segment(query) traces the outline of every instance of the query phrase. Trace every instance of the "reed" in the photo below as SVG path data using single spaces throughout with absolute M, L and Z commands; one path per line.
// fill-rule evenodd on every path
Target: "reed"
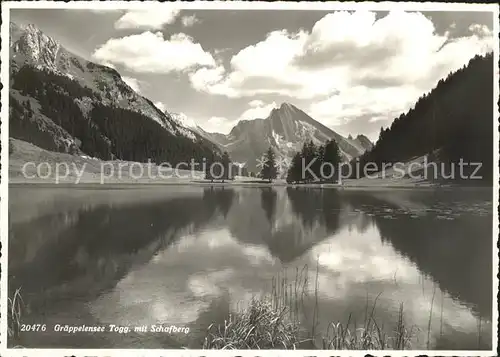
M 254 299 L 246 310 L 236 315 L 230 315 L 223 325 L 216 326 L 212 325 L 208 328 L 208 333 L 203 345 L 203 349 L 296 349 L 300 343 L 299 336 L 299 325 L 286 317 L 291 313 L 286 306 L 279 308 L 273 307 L 272 300 L 264 299 Z
M 21 288 L 17 288 L 14 293 L 13 296 L 8 298 L 8 337 L 15 341 L 19 341 L 21 325 L 22 312 L 24 308 L 24 303 L 23 299 L 21 295 Z
M 312 326 L 308 326 L 302 321 L 307 321 L 307 312 L 304 308 L 304 299 L 308 298 L 309 293 L 308 282 L 308 269 L 307 265 L 300 270 L 296 267 L 295 274 L 295 279 L 290 280 L 285 271 L 272 278 L 270 293 L 259 298 L 253 298 L 249 306 L 234 314 L 230 314 L 223 324 L 209 326 L 203 346 L 204 349 L 296 349 L 300 348 L 313 349 L 342 350 L 402 350 L 411 348 L 411 342 L 415 331 L 413 327 L 408 329 L 404 321 L 404 307 L 401 303 L 393 331 L 387 331 L 375 318 L 376 306 L 380 293 L 376 298 L 372 306 L 367 303 L 365 309 L 365 318 L 362 326 L 357 326 L 350 313 L 345 323 L 332 322 L 327 326 L 326 331 L 319 331 L 319 305 L 318 301 L 319 283 L 319 264 L 317 264 L 314 288 L 314 301 L 312 315 Z

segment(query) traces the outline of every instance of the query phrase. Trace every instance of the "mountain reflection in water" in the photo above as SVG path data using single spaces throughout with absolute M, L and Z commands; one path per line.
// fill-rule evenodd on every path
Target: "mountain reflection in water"
M 25 346 L 59 347 L 79 345 L 115 348 L 139 347 L 162 348 L 181 346 L 199 347 L 207 327 L 213 322 L 223 322 L 230 310 L 241 308 L 255 296 L 269 291 L 271 278 L 285 269 L 293 280 L 293 272 L 307 265 L 313 281 L 318 266 L 320 329 L 333 321 L 345 321 L 350 313 L 362 321 L 368 299 L 371 304 L 378 294 L 377 317 L 388 326 L 395 323 L 400 303 L 404 303 L 406 324 L 421 327 L 415 348 L 425 348 L 428 321 L 432 303 L 431 329 L 432 345 L 438 348 L 478 348 L 478 323 L 481 328 L 480 348 L 491 347 L 492 290 L 492 197 L 490 191 L 428 191 L 406 190 L 371 192 L 288 188 L 267 188 L 173 187 L 115 190 L 16 188 L 10 190 L 11 216 L 9 220 L 9 291 L 22 286 L 23 296 L 29 305 L 25 320 L 49 323 L 73 322 L 128 324 L 136 325 L 166 323 L 191 327 L 190 335 L 169 337 L 155 335 L 105 336 L 63 336 L 48 332 L 37 337 L 26 336 Z M 311 324 L 313 302 L 305 301 L 304 325 Z

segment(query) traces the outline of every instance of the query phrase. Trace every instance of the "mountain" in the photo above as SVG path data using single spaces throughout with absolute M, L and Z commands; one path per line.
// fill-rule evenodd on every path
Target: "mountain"
M 271 146 L 278 155 L 283 158 L 290 158 L 295 152 L 300 150 L 304 142 L 312 140 L 316 144 L 320 144 L 332 139 L 336 141 L 340 148 L 343 158 L 347 161 L 360 155 L 371 146 L 370 140 L 362 135 L 355 139 L 349 139 L 344 137 L 315 120 L 294 105 L 284 102 L 280 107 L 272 110 L 267 118 L 263 119 L 245 120 L 239 121 L 228 135 L 214 133 L 198 132 L 203 136 L 220 145 L 221 149 L 228 151 L 233 161 L 246 162 L 249 170 L 257 170 L 257 161 L 267 149 Z
M 289 263 L 302 256 L 315 245 L 332 236 L 340 227 L 339 217 L 342 212 L 340 202 L 340 198 L 335 190 L 327 190 L 323 192 L 315 190 L 299 190 L 291 188 L 284 190 L 276 190 L 272 188 L 263 188 L 255 192 L 249 191 L 243 191 L 239 193 L 239 200 L 232 205 L 227 216 L 228 227 L 232 236 L 244 245 L 259 246 L 265 247 L 272 256 L 276 257 L 283 263 Z
M 180 126 L 188 129 L 192 129 L 196 130 L 197 129 L 197 125 L 192 119 L 188 118 L 185 114 L 181 113 L 169 113 L 168 111 L 164 111 L 165 115 L 169 116 Z
M 119 73 L 114 69 L 88 61 L 66 50 L 59 42 L 45 34 L 33 25 L 22 26 L 10 22 L 10 136 L 19 139 L 30 142 L 44 149 L 75 154 L 83 154 L 102 159 L 115 159 L 163 162 L 175 163 L 193 158 L 201 160 L 217 148 L 213 143 L 191 130 L 174 115 L 162 112 L 151 101 L 137 93 L 125 83 Z
M 481 163 L 481 167 L 475 176 L 482 176 L 485 182 L 491 181 L 493 176 L 493 132 L 496 128 L 492 102 L 499 99 L 494 97 L 493 86 L 494 70 L 493 53 L 483 56 L 476 55 L 467 65 L 438 82 L 435 88 L 428 93 L 423 95 L 409 111 L 395 119 L 389 129 L 381 129 L 379 138 L 374 147 L 360 158 L 361 165 L 370 162 L 382 167 L 383 163 L 405 162 L 415 157 L 431 154 L 432 160 L 441 163 L 441 176 L 449 176 L 454 164 L 456 171 L 455 178 L 460 179 L 458 164 L 461 158 L 467 165 L 463 175 L 472 176 L 475 170 L 475 163 Z M 468 181 L 477 184 L 478 180 Z
M 368 151 L 372 149 L 373 148 L 373 144 L 370 140 L 369 138 L 364 135 L 360 134 L 354 140 L 355 143 L 363 149 L 365 150 L 363 151 Z

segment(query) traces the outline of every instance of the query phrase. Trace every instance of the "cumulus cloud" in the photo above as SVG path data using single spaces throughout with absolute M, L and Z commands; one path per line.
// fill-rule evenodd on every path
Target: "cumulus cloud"
M 135 92 L 140 93 L 141 89 L 141 85 L 140 81 L 135 78 L 132 77 L 122 76 L 122 80 L 134 90 Z
M 223 81 L 225 72 L 225 68 L 221 65 L 211 68 L 203 67 L 189 73 L 189 79 L 191 84 L 193 88 L 199 91 L 206 92 L 213 94 L 218 94 L 233 98 L 238 96 L 238 93 L 233 89 L 228 87 Z
M 486 25 L 477 24 L 473 24 L 469 26 L 469 31 L 470 31 L 475 34 L 481 36 L 491 36 L 492 34 L 492 30 L 487 27 Z
M 183 16 L 181 19 L 183 26 L 188 27 L 194 26 L 195 24 L 200 22 L 200 21 L 195 15 L 192 15 L 188 16 Z
M 249 103 L 250 108 L 246 109 L 239 118 L 239 120 L 263 119 L 267 118 L 272 109 L 278 107 L 277 103 L 273 102 L 269 104 L 265 104 L 264 102 L 258 100 L 254 100 Z
M 104 61 L 105 62 L 101 62 L 101 64 L 110 68 L 115 69 L 117 68 L 111 63 Z
M 364 11 L 350 12 L 340 11 L 328 14 L 315 23 L 311 31 L 302 30 L 292 33 L 286 30 L 273 31 L 264 39 L 241 50 L 231 58 L 229 68 L 218 66 L 200 69 L 190 74 L 191 85 L 197 90 L 234 98 L 270 94 L 286 96 L 306 100 L 310 103 L 309 113 L 316 119 L 328 125 L 341 125 L 357 118 L 377 117 L 373 121 L 382 121 L 384 116 L 389 120 L 403 111 L 408 110 L 419 97 L 433 88 L 440 78 L 465 65 L 475 55 L 492 51 L 494 40 L 490 29 L 483 25 L 473 25 L 469 28 L 471 36 L 454 38 L 448 33 L 438 34 L 432 21 L 421 13 L 415 12 L 392 11 L 383 18 L 377 19 L 375 13 Z
M 224 117 L 217 116 L 213 116 L 207 120 L 204 124 L 202 124 L 203 129 L 207 131 L 208 132 L 216 132 L 221 133 L 228 134 L 232 128 L 233 128 L 237 121 L 236 120 L 232 120 Z
M 261 100 L 253 100 L 248 103 L 249 108 L 246 108 L 238 117 L 230 118 L 222 117 L 218 116 L 214 116 L 207 120 L 202 126 L 206 131 L 211 132 L 216 132 L 221 133 L 228 134 L 231 130 L 239 121 L 244 120 L 264 119 L 268 117 L 272 109 L 277 108 L 279 105 L 275 102 L 270 103 L 266 103 Z
M 174 8 L 168 5 L 158 5 L 150 9 L 138 10 L 132 10 L 128 11 L 114 23 L 115 29 L 154 29 L 158 30 L 163 28 L 164 25 L 174 23 L 180 12 L 179 8 Z
M 183 71 L 198 66 L 215 66 L 215 61 L 213 57 L 210 53 L 205 51 L 199 43 L 195 43 L 193 38 L 183 33 L 174 34 L 168 39 L 164 39 L 162 32 L 153 33 L 149 31 L 120 38 L 114 38 L 110 39 L 104 44 L 95 50 L 92 56 L 97 61 L 103 61 L 115 64 L 120 64 L 132 71 L 142 73 L 168 73 L 174 71 Z
M 158 101 L 154 103 L 155 106 L 163 112 L 167 109 L 166 108 L 165 104 L 160 101 Z
M 249 106 L 254 107 L 258 107 L 264 105 L 264 102 L 261 100 L 251 100 L 253 101 L 249 102 Z
M 335 95 L 330 96 L 322 100 L 314 101 L 309 108 L 309 114 L 326 125 L 333 126 L 346 124 L 351 120 L 358 118 L 374 116 L 378 117 L 377 121 L 382 120 L 381 116 L 387 119 L 392 119 L 412 105 L 415 101 L 422 93 L 410 84 L 396 87 L 392 87 L 382 88 L 375 90 L 366 86 L 359 85 L 347 88 Z

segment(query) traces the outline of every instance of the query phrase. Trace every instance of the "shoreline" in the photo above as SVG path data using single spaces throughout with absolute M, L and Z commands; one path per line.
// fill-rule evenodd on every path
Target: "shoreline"
M 454 190 L 458 189 L 462 190 L 473 189 L 494 189 L 493 185 L 472 186 L 466 185 L 442 185 L 430 183 L 401 182 L 400 184 L 387 184 L 382 181 L 373 182 L 373 184 L 350 182 L 343 185 L 327 183 L 323 184 L 316 183 L 296 184 L 290 184 L 283 181 L 277 181 L 270 183 L 265 181 L 251 180 L 241 180 L 221 182 L 215 182 L 196 180 L 135 180 L 131 179 L 121 180 L 106 180 L 101 183 L 100 180 L 83 180 L 78 183 L 73 180 L 65 180 L 56 183 L 54 179 L 37 179 L 9 178 L 8 183 L 8 187 L 30 186 L 34 187 L 57 188 L 127 189 L 134 188 L 183 186 L 206 187 L 248 187 L 252 188 L 265 187 L 283 187 L 313 189 L 361 190 L 379 190 L 383 191 L 388 190 L 445 190 L 450 189 Z
M 154 165 L 150 168 L 156 176 L 137 178 L 130 172 L 123 172 L 119 165 L 124 164 L 128 167 L 137 163 L 129 161 L 103 161 L 62 153 L 48 151 L 23 141 L 10 138 L 9 143 L 12 147 L 12 151 L 9 155 L 9 169 L 8 186 L 16 186 L 82 188 L 86 187 L 93 188 L 111 189 L 135 187 L 137 188 L 171 186 L 216 187 L 285 187 L 315 189 L 362 190 L 431 190 L 493 188 L 495 184 L 467 185 L 451 182 L 435 182 L 417 178 L 405 178 L 397 179 L 390 177 L 368 179 L 365 177 L 357 179 L 343 179 L 341 185 L 333 183 L 304 183 L 294 184 L 288 183 L 283 179 L 278 179 L 271 182 L 257 178 L 244 176 L 236 176 L 234 180 L 212 182 L 204 179 L 204 172 L 200 171 L 178 170 L 177 174 L 171 168 L 168 176 L 159 176 L 159 167 Z M 27 163 L 46 163 L 48 167 L 43 170 L 44 176 L 34 167 L 30 167 L 24 172 L 23 166 Z M 103 163 L 111 165 L 111 172 L 116 174 L 108 176 L 109 172 L 103 172 Z M 64 176 L 58 175 L 58 164 L 64 164 L 68 166 L 63 172 Z M 390 169 L 386 174 L 391 175 Z M 83 170 L 76 170 L 79 166 Z

